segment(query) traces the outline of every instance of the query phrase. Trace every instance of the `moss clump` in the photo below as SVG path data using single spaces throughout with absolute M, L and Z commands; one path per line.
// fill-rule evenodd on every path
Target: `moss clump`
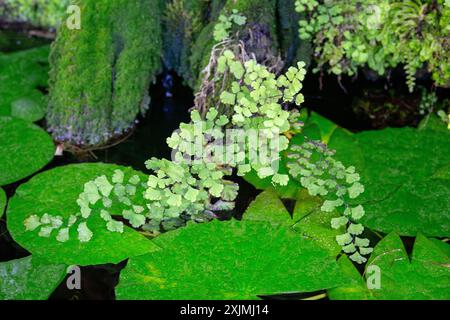
M 132 127 L 138 114 L 147 110 L 149 102 L 148 89 L 151 79 L 161 70 L 161 55 L 162 47 L 160 17 L 160 0 L 135 1 L 121 0 L 84 0 L 77 2 L 81 9 L 81 30 L 69 30 L 65 25 L 60 29 L 56 40 L 53 45 L 50 59 L 51 65 L 50 80 L 49 111 L 47 117 L 48 126 L 56 140 L 83 146 L 102 145 L 115 135 L 120 135 Z

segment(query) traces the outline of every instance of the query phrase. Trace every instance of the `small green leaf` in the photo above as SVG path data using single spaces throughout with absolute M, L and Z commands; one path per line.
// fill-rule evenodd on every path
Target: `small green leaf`
M 272 179 L 272 181 L 276 184 L 283 186 L 287 186 L 289 182 L 289 176 L 285 174 L 275 174 Z
M 352 241 L 352 237 L 350 233 L 346 233 L 341 235 L 336 236 L 336 240 L 338 244 L 342 247 L 346 246 L 348 244 Z
M 345 217 L 341 217 L 337 218 L 333 218 L 331 221 L 331 225 L 333 229 L 338 229 L 344 226 L 346 226 L 349 220 Z
M 235 94 L 230 93 L 224 90 L 220 96 L 220 98 L 222 103 L 230 105 L 234 105 L 236 101 L 236 97 Z
M 81 222 L 83 223 L 80 223 L 77 229 L 78 233 L 78 238 L 80 242 L 89 242 L 92 238 L 93 234 L 92 232 L 87 225 L 87 223 L 85 222 Z
M 184 196 L 186 199 L 192 202 L 195 202 L 197 199 L 198 194 L 199 196 L 199 190 L 193 188 L 189 188 L 189 189 Z
M 68 241 L 70 238 L 69 232 L 69 228 L 63 228 L 58 231 L 58 236 L 57 234 L 56 240 L 63 243 Z
M 112 178 L 112 182 L 115 184 L 122 184 L 124 180 L 124 172 L 121 170 L 115 170 L 113 175 Z
M 364 229 L 364 227 L 360 224 L 350 224 L 350 226 L 348 228 L 348 232 L 353 235 L 359 235 L 363 233 Z
M 354 199 L 360 196 L 364 191 L 365 190 L 363 185 L 361 183 L 357 182 L 355 182 L 349 189 L 348 187 L 349 197 L 352 199 Z
M 27 231 L 33 231 L 36 229 L 41 226 L 40 218 L 36 215 L 31 215 L 24 221 L 24 225 Z
M 106 176 L 100 176 L 94 180 L 94 182 L 101 194 L 105 197 L 109 197 L 110 194 L 113 189 L 113 185 L 109 182 Z
M 136 185 L 140 183 L 141 181 L 139 176 L 138 175 L 134 175 L 129 179 L 129 183 L 133 185 Z
M 122 222 L 113 220 L 111 220 L 107 222 L 107 229 L 112 232 L 123 233 L 124 231 L 124 226 Z

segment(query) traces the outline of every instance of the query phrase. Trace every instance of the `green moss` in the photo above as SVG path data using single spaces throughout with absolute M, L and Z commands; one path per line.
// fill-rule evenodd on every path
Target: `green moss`
M 301 40 L 300 41 L 298 29 L 298 22 L 304 14 L 300 14 L 295 11 L 295 0 L 284 0 L 278 2 L 277 6 L 279 19 L 279 30 L 280 40 L 279 38 L 281 52 L 284 60 L 287 66 L 293 65 L 296 61 L 303 61 L 308 65 L 311 63 L 312 47 L 309 41 Z
M 275 32 L 276 28 L 276 0 L 228 0 L 224 8 L 225 12 L 229 13 L 234 9 L 238 10 L 241 14 L 246 16 L 249 23 L 255 23 L 266 24 L 270 26 L 271 30 Z
M 132 126 L 138 113 L 147 111 L 149 99 L 147 92 L 151 80 L 161 69 L 161 50 L 160 4 L 159 0 L 151 0 L 138 2 L 123 0 L 110 1 L 104 0 L 85 0 L 77 2 L 81 9 L 81 30 L 70 30 L 64 26 L 59 30 L 57 39 L 53 45 L 51 55 L 49 111 L 47 118 L 49 128 L 57 140 L 79 145 L 96 145 L 106 143 L 110 138 L 127 130 Z
M 200 87 L 201 83 L 202 76 L 201 75 L 202 71 L 208 63 L 211 55 L 211 51 L 215 43 L 213 36 L 213 34 L 215 23 L 210 23 L 204 27 L 197 39 L 194 45 L 192 50 L 192 54 L 189 59 L 192 71 L 192 74 L 196 75 L 189 83 L 190 86 L 196 90 Z
M 227 1 L 228 0 L 211 0 L 209 4 L 209 21 L 216 21 L 220 15 L 221 12 Z
M 179 75 L 188 83 L 192 82 L 194 75 L 190 63 L 189 57 L 192 52 L 192 46 L 207 21 L 205 17 L 208 9 L 207 2 L 196 0 L 175 0 L 167 3 L 164 9 L 163 26 L 163 39 L 164 63 L 166 68 L 173 70 Z

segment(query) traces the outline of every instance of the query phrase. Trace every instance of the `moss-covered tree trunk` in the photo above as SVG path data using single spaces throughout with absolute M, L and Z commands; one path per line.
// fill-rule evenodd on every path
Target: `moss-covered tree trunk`
M 188 56 L 188 60 L 184 62 L 185 70 L 189 70 L 187 78 L 185 73 L 179 73 L 190 87 L 196 92 L 195 107 L 204 114 L 211 105 L 221 109 L 219 96 L 221 91 L 232 84 L 221 81 L 217 77 L 223 78 L 217 75 L 217 59 L 221 51 L 229 49 L 240 55 L 256 59 L 260 63 L 268 66 L 271 71 L 279 72 L 283 67 L 280 51 L 280 45 L 278 39 L 278 25 L 277 21 L 278 13 L 276 0 L 207 0 L 208 6 L 202 8 L 202 14 L 205 20 L 202 24 L 202 29 L 195 34 L 189 47 L 185 47 L 185 57 Z M 214 29 L 219 22 L 220 16 L 229 17 L 236 13 L 245 18 L 245 25 L 233 25 L 228 41 L 217 41 L 214 37 Z M 198 2 L 203 2 L 199 0 L 175 0 L 171 3 L 184 3 L 185 7 L 189 3 Z M 178 21 L 176 17 L 195 16 L 192 11 L 188 14 L 171 15 L 173 21 Z M 225 76 L 224 79 L 232 79 Z M 222 111 L 226 112 L 226 106 Z
M 237 10 L 242 15 L 246 17 L 247 21 L 244 26 L 239 27 L 239 38 L 245 44 L 247 52 L 255 57 L 260 63 L 264 63 L 271 59 L 279 54 L 279 45 L 277 31 L 277 0 L 213 0 L 210 4 L 210 10 L 209 23 L 203 29 L 193 45 L 192 54 L 190 58 L 190 62 L 193 73 L 197 75 L 197 81 L 190 84 L 195 88 L 201 87 L 202 72 L 207 65 L 215 42 L 213 36 L 213 31 L 219 16 L 223 15 L 227 16 L 231 14 L 233 10 Z
M 147 110 L 149 103 L 148 89 L 151 81 L 161 68 L 161 56 L 162 46 L 160 17 L 161 13 L 161 0 L 78 0 L 81 11 L 81 30 L 70 30 L 63 24 L 53 45 L 51 56 L 49 107 L 47 118 L 48 127 L 56 140 L 82 146 L 91 146 L 107 143 L 113 136 L 122 134 L 132 127 L 138 114 Z
M 257 58 L 258 62 L 262 63 L 270 56 L 280 56 L 285 66 L 289 66 L 300 60 L 309 63 L 311 56 L 311 46 L 309 42 L 301 41 L 298 34 L 298 23 L 300 16 L 295 10 L 295 0 L 167 0 L 164 12 L 163 24 L 164 36 L 164 61 L 167 68 L 174 71 L 183 78 L 192 88 L 198 88 L 200 74 L 207 64 L 214 44 L 213 31 L 220 15 L 229 15 L 234 8 L 247 18 L 247 24 L 241 28 L 240 38 L 246 43 L 247 50 Z

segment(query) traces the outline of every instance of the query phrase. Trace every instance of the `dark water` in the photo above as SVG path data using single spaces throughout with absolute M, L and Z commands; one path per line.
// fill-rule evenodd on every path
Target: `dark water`
M 139 123 L 131 137 L 114 147 L 101 151 L 95 151 L 94 153 L 100 161 L 105 162 L 131 166 L 135 169 L 145 171 L 145 167 L 144 162 L 152 157 L 163 158 L 170 159 L 171 153 L 169 148 L 166 143 L 166 139 L 178 128 L 181 122 L 189 122 L 190 119 L 188 110 L 193 107 L 193 95 L 191 90 L 182 85 L 181 79 L 168 74 L 159 77 L 157 84 L 153 85 L 150 91 L 152 101 L 150 110 L 144 118 L 138 118 Z M 174 77 L 174 86 L 170 89 L 174 93 L 170 98 L 162 84 L 166 77 Z

